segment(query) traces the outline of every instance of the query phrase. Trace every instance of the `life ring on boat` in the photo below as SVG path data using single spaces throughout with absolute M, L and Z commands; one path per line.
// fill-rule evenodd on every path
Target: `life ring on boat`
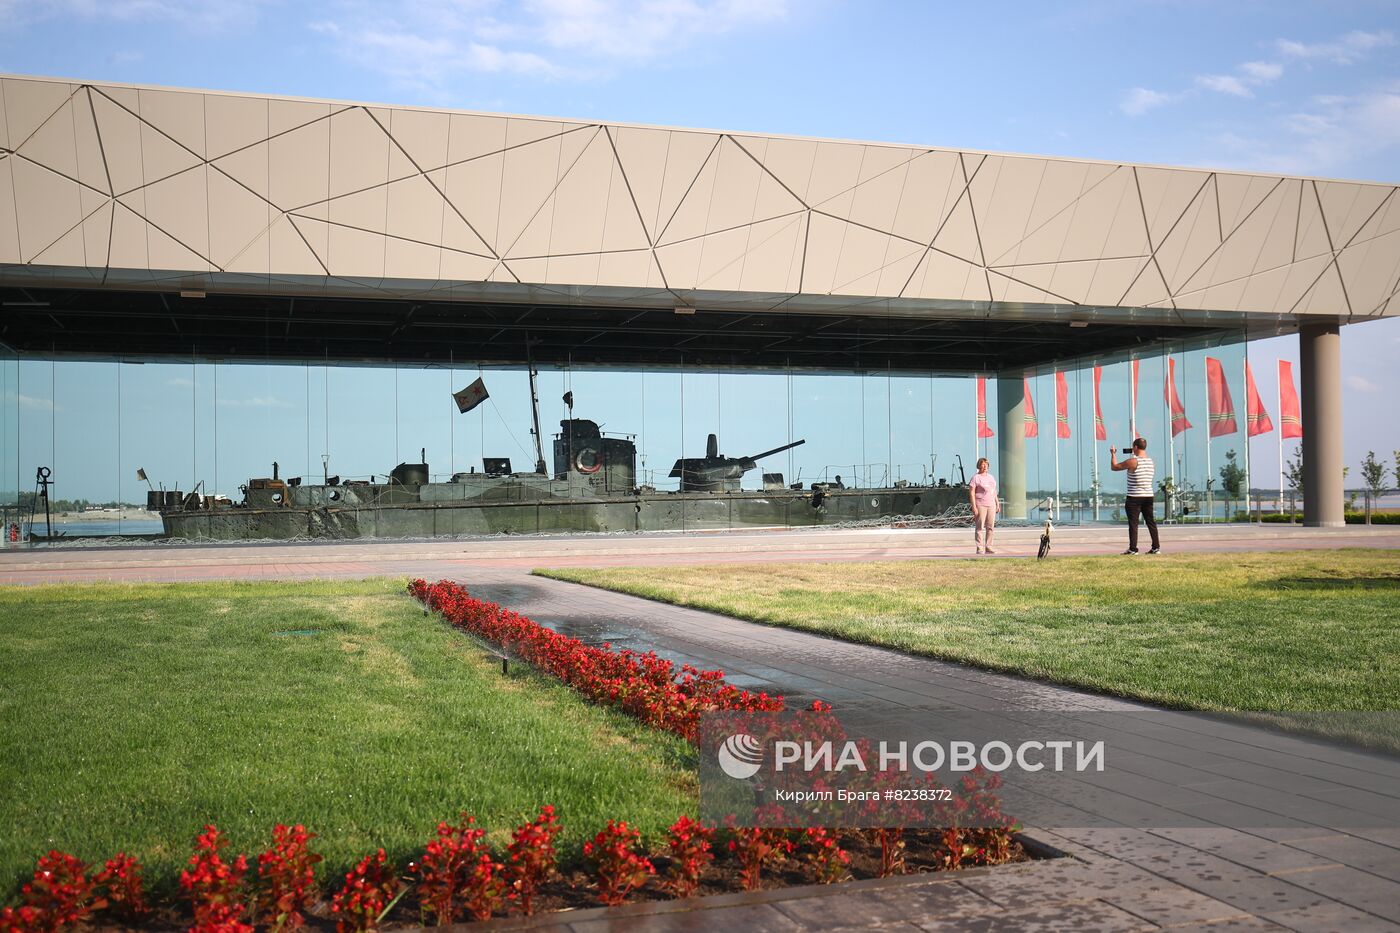
M 603 464 L 599 451 L 592 448 L 583 448 L 576 453 L 574 461 L 574 467 L 580 474 L 590 475 L 599 471 Z

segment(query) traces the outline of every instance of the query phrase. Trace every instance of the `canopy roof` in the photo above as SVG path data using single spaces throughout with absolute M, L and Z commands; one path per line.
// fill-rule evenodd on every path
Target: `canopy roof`
M 1166 336 L 1188 339 L 1222 331 L 1285 332 L 1311 317 L 1351 321 L 1400 313 L 1400 200 L 1393 185 L 814 139 L 5 76 L 0 89 L 0 341 L 21 352 L 372 358 L 518 360 L 528 330 L 541 359 L 578 358 L 603 363 L 665 363 L 679 354 L 723 365 L 859 366 L 882 359 L 901 368 L 983 369 L 1124 349 Z

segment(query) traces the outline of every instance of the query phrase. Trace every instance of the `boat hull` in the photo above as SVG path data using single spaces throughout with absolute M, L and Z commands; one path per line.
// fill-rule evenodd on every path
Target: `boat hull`
M 817 497 L 810 491 L 785 490 L 715 494 L 707 493 L 659 493 L 617 497 L 509 501 L 476 499 L 445 501 L 220 509 L 163 513 L 164 528 L 169 537 L 209 540 L 263 540 L 385 538 L 420 538 L 506 534 L 536 534 L 714 530 L 832 525 L 900 516 L 935 516 L 967 499 L 966 489 L 940 487 L 902 487 L 896 488 L 829 491 Z

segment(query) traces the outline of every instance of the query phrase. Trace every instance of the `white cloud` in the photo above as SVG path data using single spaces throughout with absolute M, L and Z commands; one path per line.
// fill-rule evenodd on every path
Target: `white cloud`
M 1271 82 L 1282 76 L 1284 69 L 1280 63 L 1255 61 L 1241 64 L 1238 69 L 1248 78 L 1261 83 Z
M 29 23 L 56 17 L 86 21 L 110 21 L 175 23 L 200 31 L 220 30 L 231 27 L 243 27 L 251 23 L 269 0 L 48 0 L 44 2 L 29 0 L 0 0 L 0 17 L 13 27 L 21 27 Z
M 1125 94 L 1119 106 L 1122 111 L 1131 116 L 1139 116 L 1166 103 L 1171 99 L 1172 95 L 1140 87 L 1134 87 Z
M 243 399 L 219 398 L 218 405 L 227 407 L 262 408 L 292 408 L 291 403 L 272 396 L 263 396 Z
M 167 380 L 166 385 L 170 387 L 181 388 L 189 388 L 194 386 L 194 382 L 188 378 L 180 377 L 176 377 Z
M 1360 158 L 1400 149 L 1400 91 L 1380 91 L 1349 97 L 1330 97 L 1312 102 L 1312 107 L 1285 115 L 1282 123 L 1288 135 L 1274 143 L 1277 154 L 1274 169 L 1317 174 L 1344 172 L 1348 164 Z
M 56 410 L 53 399 L 26 395 L 22 393 L 17 394 L 11 391 L 7 391 L 1 397 L 5 403 L 17 403 L 18 407 L 25 410 L 47 412 Z M 62 410 L 62 406 L 58 406 L 57 410 Z
M 1376 393 L 1381 390 L 1381 386 L 1374 382 L 1358 375 L 1351 375 L 1346 377 L 1345 381 L 1348 387 L 1356 391 L 1366 393 Z
M 586 49 L 605 58 L 628 60 L 645 60 L 697 36 L 722 34 L 743 26 L 775 20 L 786 15 L 786 3 L 781 0 L 527 0 L 525 8 L 536 23 L 540 38 L 549 46 L 561 49 Z
M 1195 82 L 1198 87 L 1229 95 L 1245 98 L 1255 97 L 1253 89 L 1272 83 L 1284 74 L 1284 66 L 1278 62 L 1258 61 L 1249 61 L 1236 66 L 1234 74 L 1210 74 L 1197 76 Z
M 353 0 L 340 0 L 325 7 L 310 28 L 332 39 L 344 55 L 409 85 L 441 90 L 457 75 L 468 73 L 512 74 L 548 78 L 583 78 L 658 58 L 709 37 L 781 19 L 787 14 L 787 0 L 529 0 L 515 5 L 495 0 L 415 0 L 391 11 Z
M 1335 40 L 1311 44 L 1285 39 L 1276 40 L 1275 47 L 1283 54 L 1289 57 L 1302 60 L 1323 60 L 1342 65 L 1354 64 L 1375 49 L 1389 46 L 1395 43 L 1394 35 L 1388 31 L 1373 32 L 1353 31 Z
M 1207 89 L 1230 95 L 1249 98 L 1254 96 L 1253 92 L 1240 78 L 1230 75 L 1204 75 L 1196 77 L 1196 84 Z

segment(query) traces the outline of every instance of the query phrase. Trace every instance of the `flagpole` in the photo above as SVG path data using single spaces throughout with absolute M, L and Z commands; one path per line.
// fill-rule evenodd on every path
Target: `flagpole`
M 1165 385 L 1163 394 L 1164 422 L 1168 439 L 1168 468 L 1172 482 L 1173 490 L 1178 490 L 1180 485 L 1175 474 L 1174 436 L 1171 409 L 1166 390 L 1167 386 L 1171 386 L 1173 391 L 1170 353 L 1164 348 L 1163 358 L 1164 376 Z M 1164 521 L 1172 521 L 1174 501 L 1164 502 Z
M 1055 501 L 1050 512 L 1052 520 L 1056 518 L 1056 513 L 1060 499 L 1060 474 L 1059 451 L 1059 375 L 1057 371 L 1054 376 L 1055 384 L 1055 396 L 1056 400 L 1054 454 L 1055 478 Z
M 1282 378 L 1281 365 L 1276 370 L 1277 397 L 1277 409 L 1279 419 L 1278 432 L 1278 451 L 1279 489 L 1277 507 L 1278 512 L 1282 515 L 1282 501 L 1284 482 L 1284 470 L 1282 436 L 1283 419 L 1282 410 Z
M 1211 422 L 1209 376 L 1209 364 L 1205 363 L 1207 370 L 1207 399 L 1207 410 L 1206 465 L 1207 516 L 1213 525 L 1213 508 L 1211 446 L 1213 431 L 1213 426 Z
M 1246 406 L 1246 427 L 1244 441 L 1245 498 L 1246 508 L 1246 523 L 1252 522 L 1252 509 L 1250 480 L 1250 454 L 1251 430 L 1249 410 L 1250 403 L 1249 382 L 1247 368 L 1242 374 L 1243 378 L 1241 383 L 1244 389 Z M 1246 356 L 1241 368 L 1248 365 Z
M 1136 425 L 1137 386 L 1135 366 L 1138 360 L 1129 360 L 1130 366 L 1130 433 L 1133 435 L 1132 440 L 1136 440 L 1138 436 Z
M 1098 448 L 1098 435 L 1099 385 L 1091 370 L 1091 380 L 1093 384 L 1094 424 L 1094 436 L 1091 441 L 1093 480 L 1092 495 L 1093 519 L 1096 523 L 1100 519 L 1099 500 Z

